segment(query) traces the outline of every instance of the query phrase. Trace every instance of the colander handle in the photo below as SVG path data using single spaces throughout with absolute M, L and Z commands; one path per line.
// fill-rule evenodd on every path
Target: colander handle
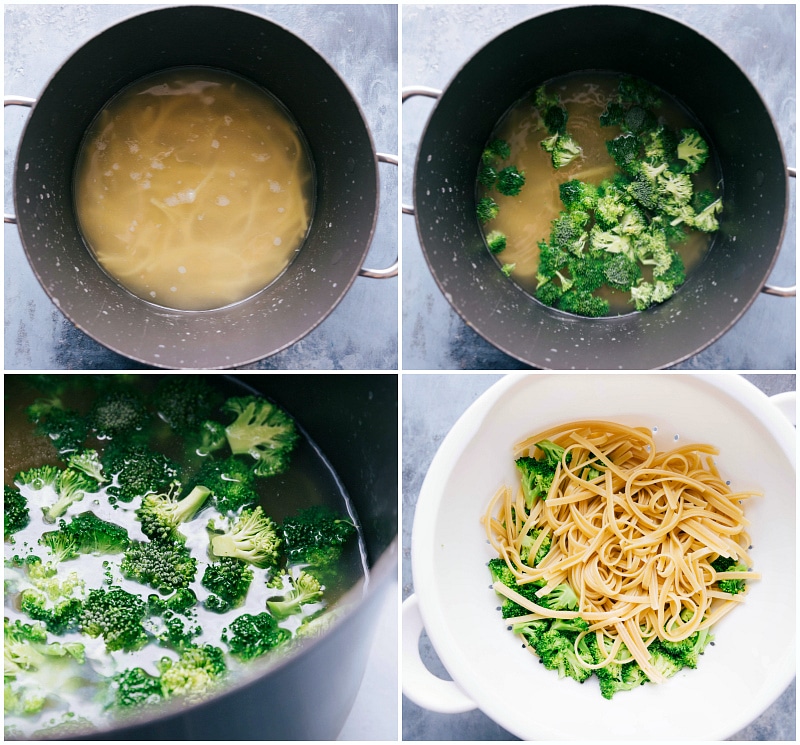
M 35 104 L 36 99 L 27 97 L 17 96 L 4 96 L 4 107 L 12 105 L 31 107 Z M 16 216 L 10 213 L 4 212 L 4 223 L 16 224 L 17 220 Z
M 399 267 L 398 258 L 396 258 L 393 264 L 384 269 L 370 269 L 363 266 L 359 271 L 359 276 L 377 279 L 384 279 L 397 276 Z M 388 163 L 398 167 L 399 163 L 397 156 L 381 153 L 377 153 L 378 162 Z
M 797 412 L 797 396 L 796 391 L 789 391 L 777 394 L 770 397 L 770 401 L 787 420 L 794 426 L 796 426 Z
M 785 287 L 769 285 L 765 285 L 761 290 L 762 293 L 783 297 L 796 297 L 796 285 L 788 286 Z M 789 177 L 796 178 L 796 167 L 788 167 L 787 172 Z
M 416 595 L 411 595 L 402 604 L 402 693 L 419 706 L 438 713 L 453 714 L 474 710 L 477 706 L 458 686 L 455 682 L 443 680 L 429 671 L 422 660 L 419 651 L 419 639 L 424 627 Z
M 423 86 L 411 86 L 402 89 L 402 103 L 413 97 L 420 96 L 438 99 L 442 94 L 441 90 Z M 414 215 L 415 214 L 413 205 L 403 203 L 401 207 L 404 214 Z

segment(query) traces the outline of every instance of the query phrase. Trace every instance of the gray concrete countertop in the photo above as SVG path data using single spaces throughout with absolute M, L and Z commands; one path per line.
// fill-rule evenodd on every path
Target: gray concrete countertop
M 362 107 L 378 153 L 398 154 L 397 66 L 398 11 L 396 5 L 233 5 L 265 16 L 300 36 L 325 57 L 343 78 Z M 74 327 L 48 299 L 29 267 L 15 226 L 4 226 L 5 265 L 5 369 L 137 369 L 143 366 L 113 353 Z M 358 277 L 343 300 L 323 323 L 295 345 L 245 369 L 396 369 L 398 364 L 398 280 Z M 127 17 L 156 6 L 141 5 L 24 5 L 4 5 L 5 95 L 36 97 L 60 64 L 93 35 Z M 380 165 L 381 196 L 380 207 L 373 243 L 366 264 L 371 268 L 384 268 L 393 262 L 397 253 L 397 227 L 398 175 L 394 166 Z M 12 211 L 12 167 L 27 109 L 9 108 L 5 116 L 5 211 Z
M 402 536 L 402 600 L 414 593 L 414 581 L 411 569 L 411 534 L 417 497 L 431 461 L 444 438 L 460 416 L 481 394 L 502 376 L 495 374 L 430 374 L 421 373 L 403 375 L 403 479 Z M 452 715 L 439 714 L 423 709 L 403 696 L 402 705 L 402 736 L 404 740 L 469 740 L 512 740 L 517 739 L 478 710 Z M 731 740 L 796 740 L 796 684 L 794 681 L 775 703 L 753 722 L 734 736 Z M 794 374 L 745 375 L 745 377 L 769 395 L 795 390 L 796 378 Z M 422 657 L 428 669 L 444 679 L 449 678 L 424 632 L 420 644 Z
M 738 63 L 762 95 L 775 120 L 790 167 L 796 165 L 795 74 L 796 42 L 794 5 L 642 5 L 691 26 L 714 42 Z M 403 272 L 403 368 L 407 370 L 468 369 L 499 370 L 522 369 L 525 365 L 496 349 L 465 324 L 451 307 L 432 278 L 421 249 L 412 216 L 402 218 Z M 469 58 L 493 38 L 523 20 L 561 6 L 552 5 L 402 5 L 403 87 L 422 86 L 443 90 Z M 795 370 L 796 301 L 762 294 L 729 332 L 700 353 L 675 366 L 681 369 Z M 435 102 L 415 97 L 403 105 L 403 154 L 402 193 L 404 203 L 411 199 L 416 148 Z M 769 282 L 776 285 L 794 285 L 796 273 L 796 185 L 791 179 L 789 218 L 779 257 Z

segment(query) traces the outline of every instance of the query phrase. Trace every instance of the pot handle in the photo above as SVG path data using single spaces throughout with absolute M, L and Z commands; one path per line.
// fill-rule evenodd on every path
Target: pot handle
M 402 89 L 402 104 L 408 99 L 417 96 L 422 96 L 437 99 L 442 96 L 442 91 L 437 89 L 423 86 L 411 86 Z M 402 204 L 401 207 L 404 214 L 414 215 L 414 209 L 413 205 L 406 204 Z
M 377 279 L 384 279 L 397 276 L 398 272 L 398 259 L 396 258 L 394 263 L 385 269 L 370 269 L 363 266 L 359 271 L 359 276 Z M 399 163 L 397 156 L 381 153 L 377 153 L 378 162 L 388 163 L 398 167 Z
M 419 609 L 417 596 L 412 594 L 402 603 L 402 686 L 403 694 L 416 704 L 431 711 L 448 714 L 462 713 L 477 708 L 475 703 L 461 690 L 455 682 L 443 680 L 429 671 L 421 659 L 418 644 L 424 625 Z
M 35 104 L 36 99 L 27 97 L 17 96 L 4 96 L 4 107 L 12 105 L 31 107 Z M 15 215 L 4 212 L 4 223 L 16 224 L 17 220 Z
M 783 297 L 796 297 L 796 285 L 782 287 L 778 286 L 766 285 L 761 289 L 762 293 Z M 787 172 L 789 177 L 796 178 L 796 167 L 788 167 Z

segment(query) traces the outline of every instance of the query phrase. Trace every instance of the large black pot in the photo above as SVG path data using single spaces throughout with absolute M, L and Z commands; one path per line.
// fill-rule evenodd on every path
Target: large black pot
M 500 350 L 534 367 L 557 369 L 661 368 L 683 360 L 715 341 L 739 319 L 763 289 L 774 294 L 794 294 L 793 288 L 764 288 L 782 241 L 788 207 L 788 169 L 773 120 L 755 88 L 735 63 L 713 43 L 685 25 L 650 11 L 626 7 L 589 5 L 552 11 L 522 22 L 491 41 L 468 60 L 442 92 L 414 87 L 404 92 L 404 98 L 419 94 L 438 98 L 420 141 L 415 165 L 413 209 L 424 255 L 438 286 L 466 323 Z M 540 84 L 555 77 L 582 70 L 605 70 L 631 74 L 647 79 L 675 96 L 700 121 L 718 158 L 723 180 L 725 209 L 710 251 L 673 298 L 644 312 L 600 319 L 584 319 L 545 307 L 501 274 L 486 248 L 475 213 L 475 180 L 480 154 L 492 130 L 511 105 Z
M 398 395 L 396 375 L 322 375 L 252 374 L 239 376 L 238 381 L 269 396 L 292 414 L 330 462 L 354 505 L 362 530 L 371 575 L 365 587 L 355 588 L 345 599 L 354 602 L 331 630 L 271 668 L 258 667 L 255 662 L 250 676 L 236 686 L 203 703 L 193 706 L 179 705 L 154 717 L 144 717 L 117 728 L 88 734 L 86 740 L 334 740 L 339 733 L 358 693 L 382 602 L 397 576 L 398 470 Z M 383 644 L 395 645 L 397 640 L 383 639 Z
M 25 251 L 36 276 L 51 299 L 76 326 L 110 349 L 141 362 L 164 368 L 226 368 L 247 364 L 284 349 L 318 326 L 339 303 L 357 276 L 393 276 L 396 270 L 362 270 L 378 216 L 378 160 L 395 162 L 392 156 L 378 155 L 357 100 L 332 67 L 302 39 L 267 19 L 241 10 L 204 6 L 182 6 L 146 12 L 112 26 L 84 44 L 56 71 L 37 100 L 10 98 L 5 102 L 33 105 L 18 149 L 14 177 L 15 216 Z M 124 86 L 154 71 L 182 65 L 202 65 L 233 71 L 266 88 L 287 107 L 302 130 L 309 145 L 317 179 L 316 208 L 308 238 L 294 262 L 274 283 L 253 297 L 228 308 L 199 312 L 166 311 L 134 296 L 105 274 L 86 248 L 77 227 L 73 209 L 72 180 L 74 161 L 85 129 L 105 103 Z

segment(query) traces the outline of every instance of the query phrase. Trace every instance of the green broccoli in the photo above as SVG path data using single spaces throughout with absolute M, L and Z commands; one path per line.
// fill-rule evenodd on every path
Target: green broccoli
M 170 376 L 163 377 L 158 383 L 152 400 L 158 416 L 168 424 L 172 430 L 182 435 L 189 435 L 198 431 L 202 426 L 204 421 L 208 420 L 221 402 L 220 395 L 207 379 L 199 375 L 185 376 Z
M 609 304 L 607 300 L 595 296 L 588 292 L 579 290 L 570 290 L 562 295 L 559 299 L 556 307 L 563 311 L 577 315 L 589 317 L 598 317 L 606 315 L 609 310 Z
M 245 613 L 232 621 L 227 628 L 223 630 L 222 641 L 226 643 L 231 654 L 238 659 L 245 661 L 252 660 L 278 648 L 291 638 L 291 632 L 287 629 L 279 627 L 275 618 L 265 611 L 255 615 Z
M 553 167 L 557 169 L 567 166 L 577 158 L 582 155 L 582 149 L 574 139 L 569 134 L 555 134 L 541 141 L 541 148 L 550 154 Z
M 61 471 L 59 468 L 49 465 L 42 466 L 33 468 L 17 473 L 14 478 L 14 482 L 18 485 L 23 486 L 30 486 L 35 492 L 48 487 L 56 488 Z
M 555 248 L 574 254 L 580 254 L 586 245 L 587 237 L 585 229 L 590 218 L 589 214 L 578 210 L 574 210 L 570 212 L 562 212 L 551 224 L 550 244 Z
M 308 572 L 302 570 L 295 576 L 290 574 L 286 576 L 289 586 L 282 596 L 267 599 L 267 607 L 270 613 L 279 620 L 285 619 L 292 615 L 300 613 L 304 605 L 321 602 L 323 595 L 323 589 L 318 579 Z
M 197 561 L 184 546 L 181 542 L 150 541 L 132 543 L 123 556 L 119 569 L 126 578 L 151 586 L 162 593 L 167 593 L 180 588 L 187 588 L 194 579 L 197 571 Z
M 604 269 L 607 257 L 604 252 L 588 251 L 577 257 L 570 257 L 569 268 L 572 282 L 571 287 L 579 291 L 592 292 L 600 288 L 606 281 Z M 564 287 L 562 282 L 562 288 L 566 290 L 570 287 Z
M 141 525 L 142 532 L 153 541 L 163 541 L 168 543 L 173 541 L 184 542 L 186 538 L 177 530 L 181 524 L 192 519 L 204 505 L 211 492 L 206 486 L 196 485 L 182 500 L 178 496 L 182 488 L 178 482 L 173 482 L 167 492 L 146 494 L 143 498 L 141 504 L 135 513 Z
M 496 218 L 499 213 L 499 207 L 493 198 L 489 197 L 484 197 L 479 199 L 476 205 L 476 214 L 480 222 L 484 224 Z
M 491 253 L 496 254 L 501 253 L 507 246 L 507 239 L 506 235 L 499 231 L 490 231 L 486 238 L 487 245 Z
M 483 162 L 480 165 L 477 179 L 480 184 L 489 190 L 494 187 L 497 181 L 498 172 L 495 166 L 489 163 Z
M 572 457 L 571 453 L 565 453 L 565 448 L 548 439 L 544 439 L 535 443 L 535 447 L 543 453 L 547 463 L 554 467 L 563 462 L 570 463 Z
M 482 162 L 487 163 L 491 163 L 497 158 L 504 160 L 510 158 L 510 147 L 508 143 L 501 139 L 497 138 L 488 143 L 482 154 Z
M 588 679 L 593 673 L 592 668 L 586 666 L 585 661 L 575 652 L 574 634 L 554 630 L 552 624 L 549 629 L 539 635 L 531 645 L 536 652 L 546 669 L 556 670 L 561 678 L 570 677 L 581 683 Z
M 568 211 L 577 210 L 588 213 L 596 208 L 598 198 L 597 187 L 575 179 L 573 179 L 559 184 L 559 192 L 560 198 L 565 207 Z
M 232 453 L 236 455 L 250 455 L 255 461 L 253 472 L 258 476 L 269 476 L 281 473 L 288 470 L 290 455 L 299 438 L 294 421 L 285 411 L 266 399 L 255 396 L 232 397 L 224 403 L 222 409 L 235 415 L 235 420 L 225 427 L 225 434 Z
M 72 469 L 79 471 L 100 484 L 107 482 L 109 479 L 103 474 L 103 465 L 97 451 L 93 449 L 87 449 L 70 454 L 67 459 L 67 466 Z
M 634 173 L 636 169 L 636 164 L 640 158 L 641 142 L 638 136 L 629 132 L 622 134 L 611 140 L 607 141 L 606 145 L 609 154 L 616 164 L 623 172 L 630 173 Z
M 552 306 L 556 305 L 564 291 L 557 283 L 548 280 L 540 281 L 535 294 L 536 299 L 548 306 Z
M 713 202 L 704 208 L 701 212 L 697 213 L 692 217 L 691 222 L 692 227 L 707 233 L 714 232 L 719 230 L 719 223 L 717 215 L 722 211 L 722 200 L 718 199 Z
M 558 94 L 548 93 L 545 86 L 540 86 L 534 91 L 533 98 L 533 103 L 542 118 L 542 122 L 547 130 L 551 135 L 566 134 L 566 126 L 568 119 L 568 112 L 561 102 Z
M 269 517 L 265 515 L 261 507 L 257 506 L 253 509 L 244 509 L 238 517 L 223 520 L 218 522 L 213 519 L 207 524 L 211 535 L 211 552 L 216 557 L 232 557 L 240 559 L 261 568 L 276 565 L 280 557 L 281 540 L 275 525 Z
M 114 675 L 109 680 L 109 686 L 111 697 L 111 701 L 109 705 L 115 708 L 137 710 L 141 707 L 154 705 L 162 701 L 163 697 L 161 681 L 158 676 L 152 676 L 140 667 L 132 667 Z
M 548 593 L 539 597 L 539 603 L 544 606 L 552 610 L 577 610 L 579 606 L 579 599 L 572 587 L 567 583 L 561 583 Z
M 46 411 L 41 407 L 29 407 L 28 412 L 30 418 L 36 424 L 35 433 L 48 438 L 61 457 L 81 449 L 88 435 L 88 425 L 85 417 L 73 410 L 54 405 Z
M 546 499 L 553 481 L 556 469 L 553 465 L 545 460 L 540 460 L 527 456 L 521 456 L 514 461 L 521 476 L 521 482 L 527 508 L 531 508 L 537 498 Z
M 15 533 L 23 529 L 29 524 L 30 518 L 28 504 L 26 497 L 16 488 L 9 486 L 4 486 L 3 518 L 4 522 L 4 534 L 6 541 Z
M 501 271 L 506 277 L 510 277 L 516 267 L 516 263 L 506 263 L 501 266 Z
M 110 495 L 124 502 L 131 502 L 136 498 L 161 491 L 180 478 L 180 468 L 173 460 L 162 454 L 153 451 L 142 445 L 125 445 L 121 447 L 108 447 L 102 456 L 105 472 L 115 478 L 107 490 Z
M 651 282 L 641 281 L 630 289 L 631 297 L 631 302 L 635 305 L 636 310 L 641 311 L 645 310 L 653 304 L 653 298 L 654 286 Z
M 110 554 L 122 552 L 127 548 L 129 542 L 127 530 L 115 524 L 100 519 L 93 512 L 89 511 L 74 516 L 70 522 L 60 521 L 58 530 L 43 533 L 39 540 L 40 545 L 47 546 L 60 561 L 72 559 L 82 553 L 101 554 Z
M 746 565 L 731 557 L 719 556 L 710 563 L 715 572 L 746 572 L 748 569 Z M 720 591 L 734 595 L 744 591 L 746 587 L 746 581 L 742 579 L 724 579 L 717 582 Z
M 323 568 L 333 565 L 340 557 L 344 548 L 356 535 L 356 528 L 353 522 L 325 506 L 316 505 L 299 511 L 296 515 L 286 518 L 281 525 L 286 554 L 291 562 L 304 563 Z
M 514 574 L 504 559 L 498 557 L 490 560 L 488 566 L 493 583 L 500 583 L 510 588 L 532 603 L 540 605 L 536 592 L 544 585 L 544 581 L 536 581 L 522 584 L 518 584 Z M 497 591 L 498 596 L 502 598 L 503 603 L 500 609 L 503 619 L 513 618 L 529 614 L 529 610 Z
M 545 557 L 549 552 L 552 545 L 552 536 L 550 533 L 544 538 L 532 560 L 531 559 L 530 552 L 533 546 L 543 529 L 537 528 L 523 536 L 520 549 L 520 560 L 530 566 L 537 566 Z
M 707 143 L 696 129 L 689 128 L 685 128 L 680 131 L 680 138 L 677 144 L 676 151 L 677 158 L 683 162 L 683 170 L 687 173 L 694 173 L 698 172 L 702 169 L 709 157 L 709 149 Z
M 631 259 L 626 255 L 620 253 L 612 256 L 604 263 L 603 268 L 605 279 L 609 286 L 624 291 L 628 291 L 642 278 L 642 273 L 639 264 Z
M 506 167 L 499 171 L 497 175 L 496 186 L 497 190 L 502 194 L 506 196 L 517 196 L 520 192 L 525 183 L 525 173 L 518 170 L 515 166 L 511 165 Z
M 94 493 L 98 490 L 99 486 L 95 480 L 81 472 L 68 468 L 59 473 L 54 487 L 57 495 L 57 500 L 53 503 L 42 508 L 45 521 L 53 522 L 64 514 L 72 504 L 82 500 L 87 493 Z
M 226 676 L 227 670 L 222 649 L 209 644 L 185 649 L 176 660 L 165 656 L 157 664 L 164 698 L 183 697 L 191 701 L 199 700 L 209 695 Z
M 128 592 L 119 587 L 113 586 L 108 589 L 94 589 L 89 592 L 80 615 L 80 630 L 94 638 L 102 635 L 107 651 L 125 650 L 132 651 L 139 649 L 145 645 L 147 640 L 143 622 L 147 614 L 147 605 L 139 596 Z
M 96 399 L 88 416 L 88 422 L 90 429 L 94 431 L 97 437 L 101 439 L 107 439 L 141 430 L 146 423 L 148 414 L 144 403 L 140 395 L 130 390 L 111 390 Z
M 211 498 L 221 512 L 237 511 L 243 507 L 252 507 L 260 500 L 255 488 L 255 475 L 250 467 L 242 460 L 235 455 L 221 460 L 205 459 L 198 473 L 192 480 L 191 484 L 207 487 L 211 492 Z
M 163 629 L 156 631 L 155 636 L 160 645 L 170 648 L 180 653 L 196 645 L 195 641 L 202 632 L 201 626 L 194 621 L 174 614 L 169 614 L 165 617 Z
M 230 556 L 224 556 L 215 562 L 208 564 L 204 571 L 201 584 L 213 593 L 214 600 L 205 606 L 217 613 L 240 605 L 244 600 L 246 596 L 254 575 L 248 563 L 240 559 Z
M 31 618 L 44 623 L 48 631 L 59 634 L 76 628 L 82 611 L 85 582 L 74 570 L 63 577 L 59 577 L 56 565 L 51 562 L 42 562 L 38 557 L 30 556 L 25 559 L 25 572 L 32 586 L 24 588 L 19 597 L 20 610 Z

